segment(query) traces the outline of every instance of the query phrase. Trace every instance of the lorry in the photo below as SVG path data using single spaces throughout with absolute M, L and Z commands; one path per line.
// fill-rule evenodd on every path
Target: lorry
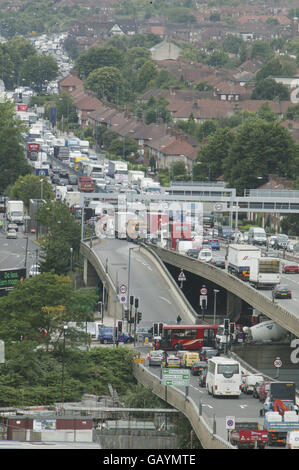
M 114 343 L 114 328 L 112 327 L 100 327 L 99 330 L 98 339 L 101 343 L 105 344 L 110 343 Z M 129 343 L 133 342 L 134 340 L 132 336 L 126 333 L 122 332 L 123 333 L 118 334 L 118 342 Z
M 248 281 L 250 273 L 250 265 L 252 258 L 261 258 L 261 250 L 255 246 L 242 244 L 232 244 L 228 246 L 227 265 L 228 273 L 232 274 L 244 281 Z
M 64 203 L 68 205 L 69 207 L 80 206 L 80 192 L 78 191 L 73 191 L 69 192 L 67 191 L 65 195 Z
M 169 215 L 165 213 L 149 211 L 148 213 L 147 211 L 147 231 L 150 237 L 150 238 L 155 237 L 157 237 L 159 232 L 163 228 L 168 230 L 169 220 Z
M 279 258 L 262 257 L 260 258 L 252 258 L 249 260 L 250 264 L 249 280 L 249 284 L 256 288 L 265 288 L 269 287 L 272 288 L 279 284 L 281 279 L 281 263 Z
M 37 161 L 38 159 L 38 154 L 40 150 L 40 144 L 36 142 L 27 142 L 27 149 L 26 147 L 27 154 L 27 158 L 31 161 Z
M 295 431 L 299 431 L 299 425 L 298 416 L 295 411 L 285 411 L 283 415 L 276 411 L 269 411 L 265 413 L 264 420 L 264 430 L 266 430 L 268 434 L 268 446 L 276 445 L 286 446 L 286 440 L 288 432 Z
M 257 422 L 253 421 L 235 421 L 235 427 L 230 433 L 230 443 L 233 445 L 238 447 L 238 449 L 251 448 L 256 448 L 262 449 L 266 446 L 268 439 L 268 434 L 267 430 L 261 429 L 261 425 Z
M 127 240 L 129 241 L 146 240 L 147 238 L 147 227 L 146 223 L 143 219 L 139 218 L 133 219 L 131 219 L 127 220 L 126 228 L 127 236 Z
M 119 239 L 126 239 L 127 237 L 127 223 L 128 219 L 138 218 L 137 217 L 137 216 L 132 213 L 129 213 L 125 211 L 117 211 L 119 212 L 115 212 L 114 217 L 115 237 Z
M 6 216 L 8 221 L 14 223 L 19 224 L 23 224 L 24 222 L 24 202 L 20 200 L 16 201 L 12 200 L 8 200 L 6 203 Z
M 250 327 L 246 326 L 243 327 L 243 331 L 245 334 L 245 338 L 246 342 L 259 343 L 278 341 L 282 340 L 287 334 L 288 336 L 288 331 L 280 326 L 280 325 L 272 320 L 268 320 L 257 324 Z
M 138 184 L 139 184 L 144 177 L 144 173 L 143 171 L 133 170 L 129 170 L 128 173 L 128 181 L 129 185 Z
M 294 382 L 290 382 L 286 381 L 282 382 L 276 382 L 270 382 L 268 394 L 263 407 L 260 414 L 262 415 L 269 411 L 278 412 L 282 417 L 287 412 L 293 412 L 298 415 L 298 408 L 296 404 L 296 387 Z
M 108 171 L 107 175 L 115 180 L 115 182 L 128 182 L 128 167 L 127 162 L 109 160 L 108 167 Z
M 91 178 L 86 176 L 80 176 L 78 179 L 78 188 L 80 192 L 93 192 L 94 190 L 94 184 Z

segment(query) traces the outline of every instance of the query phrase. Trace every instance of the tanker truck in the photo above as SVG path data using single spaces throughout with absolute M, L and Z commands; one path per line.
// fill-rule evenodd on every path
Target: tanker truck
M 283 340 L 288 334 L 288 331 L 272 320 L 268 320 L 255 325 L 251 327 L 243 327 L 243 332 L 245 333 L 245 337 L 247 342 L 256 343 L 275 342 Z

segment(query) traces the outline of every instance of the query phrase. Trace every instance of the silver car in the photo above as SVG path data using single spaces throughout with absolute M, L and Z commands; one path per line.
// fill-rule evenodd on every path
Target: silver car
M 7 231 L 7 235 L 6 238 L 9 239 L 15 239 L 17 238 L 17 234 L 16 230 L 12 229 L 11 229 Z
M 164 352 L 160 350 L 155 350 L 150 352 L 148 360 L 149 360 L 149 366 L 161 366 L 164 359 Z

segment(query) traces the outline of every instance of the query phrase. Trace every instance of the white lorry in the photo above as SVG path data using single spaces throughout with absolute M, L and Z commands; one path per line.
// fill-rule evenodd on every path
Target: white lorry
M 249 281 L 250 265 L 252 258 L 261 258 L 261 250 L 256 247 L 251 245 L 235 244 L 231 244 L 228 248 L 227 261 L 227 265 L 228 273 L 232 274 L 236 276 L 240 279 L 244 281 Z
M 135 214 L 123 211 L 124 212 L 120 211 L 121 212 L 115 212 L 114 219 L 114 221 L 115 237 L 121 239 L 126 239 L 127 237 L 127 224 L 128 220 L 136 219 L 137 215 Z
M 250 263 L 249 282 L 253 287 L 258 288 L 265 288 L 269 287 L 272 288 L 279 284 L 281 279 L 281 263 L 279 258 L 262 257 L 260 258 L 251 258 Z
M 23 224 L 24 222 L 24 205 L 23 201 L 19 200 L 18 201 L 10 200 L 6 202 L 6 216 L 8 221 L 14 223 L 19 224 Z
M 283 339 L 288 333 L 288 331 L 272 320 L 269 320 L 262 322 L 251 327 L 243 327 L 243 331 L 245 334 L 245 338 L 246 342 L 259 343 L 266 343 L 274 341 L 279 341 Z
M 144 173 L 143 171 L 133 170 L 129 170 L 128 173 L 128 181 L 129 185 L 138 184 L 144 177 Z
M 109 160 L 108 169 L 108 176 L 112 178 L 117 182 L 128 182 L 128 166 L 126 162 Z

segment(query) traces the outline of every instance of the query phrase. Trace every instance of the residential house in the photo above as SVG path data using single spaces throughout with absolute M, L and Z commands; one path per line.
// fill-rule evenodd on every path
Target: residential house
M 187 121 L 192 113 L 195 122 L 203 122 L 206 120 L 229 117 L 234 113 L 235 109 L 234 104 L 229 101 L 225 101 L 209 99 L 204 99 L 200 100 L 195 100 L 189 103 L 184 103 L 177 111 L 172 114 L 172 117 L 175 122 L 182 120 Z
M 75 75 L 71 74 L 63 78 L 58 82 L 59 90 L 62 92 L 71 92 L 79 88 L 81 89 L 83 86 L 83 82 Z
M 246 96 L 248 99 L 250 94 L 248 92 L 244 87 L 238 84 L 235 84 L 231 82 L 224 81 L 222 82 L 217 84 L 214 88 L 214 93 L 217 97 L 219 99 L 223 101 L 238 101 L 244 97 Z
M 149 157 L 154 157 L 156 161 L 156 166 L 159 168 L 171 168 L 173 164 L 179 161 L 183 161 L 188 171 L 191 172 L 193 164 L 196 158 L 199 147 L 198 145 L 197 149 L 181 136 L 167 134 L 160 139 L 146 143 L 146 148 L 148 149 Z
M 278 77 L 277 76 L 273 77 L 271 75 L 270 79 L 271 77 L 276 83 L 280 83 L 286 86 L 287 86 L 288 89 L 291 90 L 298 87 L 299 85 L 299 76 L 290 77 L 286 76 L 282 76 Z
M 150 49 L 152 60 L 177 60 L 181 52 L 181 48 L 172 43 L 165 40 L 160 43 L 157 44 L 151 48 Z

